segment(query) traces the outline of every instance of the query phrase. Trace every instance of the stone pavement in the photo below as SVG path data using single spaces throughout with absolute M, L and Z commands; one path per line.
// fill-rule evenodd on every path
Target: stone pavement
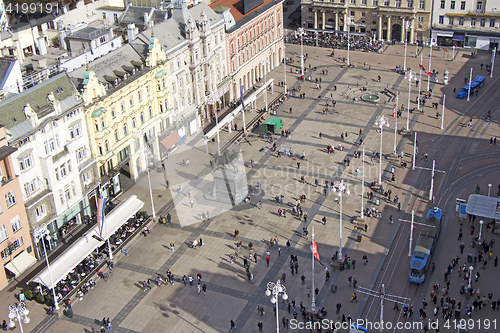
M 403 46 L 390 46 L 383 55 L 353 52 L 349 55 L 357 66 L 353 69 L 344 68 L 328 55 L 330 50 L 303 47 L 309 55 L 306 65 L 316 66 L 316 71 L 307 69 L 306 77 L 322 77 L 322 90 L 316 89 L 315 81 L 301 83 L 301 92 L 306 92 L 306 99 L 289 98 L 278 110 L 278 115 L 292 134 L 289 139 L 275 135 L 279 147 L 293 150 L 295 156 L 277 158 L 269 142 L 260 138 L 258 129 L 248 135 L 247 140 L 229 149 L 241 152 L 241 167 L 245 168 L 247 184 L 252 187 L 260 180 L 262 189 L 252 197 L 252 204 L 236 206 L 210 203 L 205 196 L 211 185 L 210 153 L 217 152 L 216 142 L 206 146 L 195 139 L 180 147 L 168 160 L 166 174 L 157 168 L 150 174 L 155 210 L 158 216 L 171 212 L 174 223 L 166 225 L 153 224 L 150 235 L 136 239 L 128 248 L 129 255 L 115 258 L 116 267 L 108 282 L 98 281 L 97 287 L 86 295 L 82 302 L 74 301 L 74 318 L 45 318 L 44 309 L 33 302 L 28 303 L 32 321 L 25 329 L 35 332 L 61 332 L 85 330 L 98 326 L 102 317 L 109 317 L 117 332 L 229 332 L 229 319 L 235 319 L 238 332 L 257 332 L 257 321 L 263 321 L 265 332 L 274 331 L 276 323 L 269 300 L 264 294 L 267 282 L 277 280 L 286 272 L 285 286 L 290 299 L 310 309 L 311 301 L 305 290 L 312 287 L 310 242 L 302 236 L 302 228 L 306 226 L 311 236 L 313 227 L 322 262 L 331 270 L 330 258 L 339 248 L 339 223 L 340 209 L 335 192 L 323 192 L 325 179 L 332 181 L 343 179 L 350 185 L 351 194 L 343 196 L 342 252 L 357 260 L 356 269 L 331 272 L 330 280 L 326 283 L 324 269 L 317 263 L 314 271 L 315 285 L 320 291 L 316 301 L 317 308 L 326 307 L 329 319 L 340 320 L 334 312 L 336 302 L 342 302 L 342 313 L 353 318 L 364 304 L 348 302 L 354 289 L 348 287 L 347 278 L 353 275 L 361 286 L 371 286 L 380 268 L 376 265 L 387 255 L 387 245 L 395 226 L 387 222 L 389 214 L 398 215 L 394 205 L 381 201 L 382 220 L 368 218 L 369 230 L 362 233 L 362 242 L 356 240 L 360 231 L 352 221 L 360 214 L 361 174 L 356 177 L 355 168 L 362 168 L 361 158 L 353 158 L 353 153 L 360 150 L 359 132 L 362 128 L 365 150 L 365 183 L 378 179 L 378 162 L 370 160 L 372 152 L 380 150 L 380 136 L 374 125 L 377 116 L 384 114 L 391 120 L 393 103 L 371 104 L 351 101 L 363 93 L 358 88 L 366 85 L 368 92 L 379 92 L 386 88 L 399 92 L 399 104 L 407 98 L 408 86 L 403 77 L 392 70 L 398 63 L 402 65 Z M 463 73 L 469 70 L 463 66 L 466 60 L 460 52 L 454 62 L 439 59 L 440 52 L 433 52 L 433 67 L 441 73 L 446 67 L 450 72 L 450 86 L 433 85 L 435 92 L 430 102 L 441 100 L 442 93 L 450 94 L 453 86 L 461 87 Z M 431 148 L 433 137 L 441 132 L 428 103 L 425 114 L 415 113 L 411 115 L 411 126 L 419 131 L 419 147 L 421 152 Z M 231 263 L 228 256 L 236 251 L 233 231 L 239 229 L 243 248 L 238 252 L 241 257 L 249 254 L 247 243 L 253 243 L 259 261 L 250 266 L 255 279 L 254 285 L 247 280 L 241 258 Z M 406 171 L 398 167 L 395 184 L 388 184 L 390 165 L 383 159 L 383 183 L 402 199 L 411 192 Z M 151 212 L 148 178 L 144 176 L 128 191 L 119 197 L 122 202 L 133 193 L 145 202 L 144 209 Z M 175 285 L 155 287 L 142 292 L 140 282 L 157 275 L 164 277 L 167 269 L 176 275 Z M 452 97 L 447 100 L 445 127 L 450 126 L 467 104 Z M 199 272 L 208 289 L 206 295 L 198 294 L 196 286 L 184 286 L 181 279 L 183 274 L 195 277 Z M 291 214 L 291 207 L 302 193 L 307 198 L 302 206 L 309 220 L 305 223 Z M 394 151 L 394 124 L 390 121 L 390 128 L 384 131 L 383 155 Z M 289 253 L 284 244 L 289 238 L 292 250 L 299 258 L 299 273 L 292 277 L 289 267 Z M 403 151 L 409 165 L 412 152 L 411 143 L 397 134 L 397 152 Z M 286 218 L 278 217 L 274 196 L 285 195 Z M 287 81 L 289 89 L 300 84 L 287 67 Z M 326 116 L 322 110 L 331 97 L 338 102 Z M 284 77 L 283 66 L 267 75 L 281 81 Z M 275 247 L 269 247 L 269 239 L 276 236 L 280 239 L 281 255 Z M 301 46 L 287 45 L 287 56 L 297 56 Z M 498 132 L 498 121 L 484 130 L 484 137 Z M 229 142 L 236 132 L 228 133 L 227 128 L 221 132 L 221 142 Z M 338 148 L 339 142 L 345 148 L 330 155 L 325 152 L 327 144 Z M 191 249 L 191 241 L 203 237 L 204 247 Z M 280 317 L 292 318 L 284 303 L 279 307 Z M 3 291 L 0 297 L 6 302 L 13 302 L 13 294 Z M 419 58 L 408 57 L 409 67 L 418 68 Z M 266 313 L 263 317 L 255 311 L 258 304 L 264 306 Z M 271 252 L 270 266 L 265 267 L 265 251 Z M 486 61 L 484 57 L 470 60 L 474 66 Z M 407 277 L 407 264 L 402 263 L 400 271 Z M 202 213 L 209 210 L 210 220 L 204 222 Z M 339 285 L 336 294 L 330 291 L 331 283 Z M 366 266 L 361 261 L 365 252 L 370 260 Z M 371 70 L 363 68 L 364 60 L 372 65 Z M 404 114 L 397 127 L 403 127 L 406 119 Z M 255 207 L 261 197 L 263 204 L 262 210 Z M 169 242 L 175 242 L 175 251 L 170 251 Z M 274 86 L 275 96 L 284 88 Z M 167 177 L 171 182 L 169 190 L 164 184 Z M 339 134 L 347 132 L 347 139 L 341 140 Z M 349 166 L 344 165 L 344 158 L 352 159 Z M 263 109 L 261 98 L 257 103 L 257 109 Z M 299 280 L 302 274 L 306 277 L 304 286 Z M 412 84 L 412 96 L 416 96 L 416 86 Z M 325 226 L 321 221 L 324 215 L 328 219 Z M 320 188 L 314 185 L 315 178 L 319 180 Z M 188 167 L 182 161 L 187 159 L 191 160 Z M 328 75 L 318 74 L 328 68 Z M 306 183 L 298 182 L 303 174 Z M 365 208 L 374 206 L 365 201 Z M 421 208 L 418 213 L 422 215 L 426 208 Z M 306 160 L 299 158 L 304 151 Z M 176 192 L 179 185 L 183 194 Z

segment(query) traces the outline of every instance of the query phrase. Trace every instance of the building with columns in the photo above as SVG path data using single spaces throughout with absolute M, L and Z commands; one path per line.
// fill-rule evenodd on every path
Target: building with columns
M 226 35 L 227 67 L 232 78 L 229 87 L 229 100 L 240 98 L 240 87 L 244 85 L 244 91 L 253 88 L 254 84 L 264 78 L 266 73 L 279 65 L 284 57 L 283 22 L 283 1 L 265 0 L 257 7 L 245 13 L 240 0 L 220 0 L 209 5 L 226 21 Z
M 395 40 L 399 42 L 405 42 L 405 36 L 410 44 L 419 41 L 425 41 L 429 38 L 430 29 L 432 1 L 428 0 L 333 0 L 329 1 L 311 0 L 301 0 L 302 27 L 327 32 L 346 32 L 357 33 L 381 40 Z
M 488 0 L 459 0 L 455 1 L 447 0 L 436 0 L 434 4 L 432 22 L 432 44 L 443 46 L 450 46 L 469 47 L 474 49 L 491 50 L 499 47 L 500 37 L 500 2 Z

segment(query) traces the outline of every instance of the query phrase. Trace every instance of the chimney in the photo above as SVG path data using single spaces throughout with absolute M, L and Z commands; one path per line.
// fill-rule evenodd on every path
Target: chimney
M 148 15 L 149 14 L 145 13 L 143 15 L 144 22 L 144 26 L 147 27 L 148 25 Z
M 110 42 L 112 39 L 113 41 L 114 36 L 113 29 L 111 28 L 109 28 L 109 33 L 108 31 L 109 37 Z
M 134 40 L 136 35 L 135 32 L 136 30 L 135 23 L 132 23 L 127 25 L 127 38 L 129 42 L 133 41 Z

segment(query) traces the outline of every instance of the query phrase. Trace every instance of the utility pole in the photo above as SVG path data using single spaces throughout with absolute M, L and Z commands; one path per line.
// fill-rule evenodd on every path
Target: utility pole
M 435 167 L 435 160 L 433 160 L 433 164 L 432 168 L 418 167 L 414 167 L 419 169 L 432 171 L 431 174 L 431 185 L 429 195 L 429 200 L 432 201 L 434 188 L 434 182 L 435 172 L 447 173 L 443 170 L 436 170 Z

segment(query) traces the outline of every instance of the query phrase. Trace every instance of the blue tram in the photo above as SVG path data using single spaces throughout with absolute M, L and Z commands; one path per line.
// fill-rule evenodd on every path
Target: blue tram
M 461 88 L 461 90 L 457 93 L 456 97 L 461 99 L 466 97 L 468 95 L 469 85 L 470 84 L 471 94 L 481 87 L 483 86 L 485 78 L 484 76 L 479 75 L 470 83 Z
M 433 251 L 436 245 L 439 236 L 442 217 L 442 209 L 435 207 L 430 209 L 426 218 L 426 226 L 423 227 L 419 235 L 410 262 L 410 269 L 409 278 L 411 283 L 421 284 L 425 279 L 431 260 Z

